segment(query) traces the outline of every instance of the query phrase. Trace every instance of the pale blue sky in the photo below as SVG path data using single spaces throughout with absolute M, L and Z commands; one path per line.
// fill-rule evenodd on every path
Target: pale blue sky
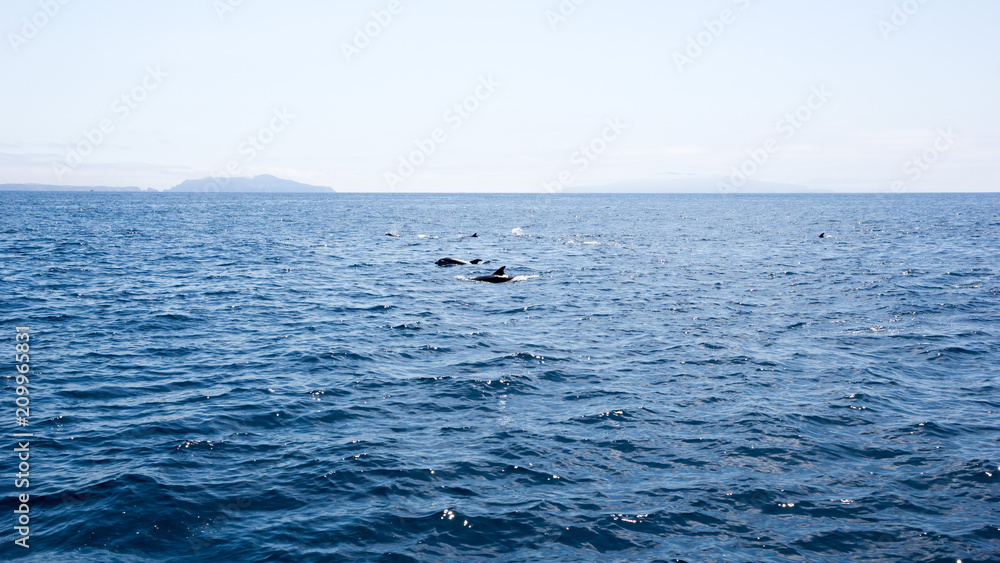
M 165 188 L 187 179 L 221 173 L 230 165 L 240 176 L 264 173 L 350 191 L 536 191 L 618 183 L 687 180 L 735 185 L 733 170 L 743 167 L 749 179 L 844 191 L 997 191 L 1000 168 L 1000 4 L 994 0 L 840 0 L 833 2 L 774 0 L 655 1 L 651 0 L 563 0 L 576 10 L 553 28 L 546 12 L 559 12 L 560 0 L 397 0 L 401 10 L 348 62 L 342 48 L 391 1 L 145 0 L 5 0 L 1 8 L 0 183 L 102 184 Z M 701 53 L 680 71 L 675 57 L 725 9 L 732 13 Z M 791 135 L 778 122 L 808 103 L 814 87 L 833 94 L 825 103 L 814 97 L 806 119 Z M 479 89 L 478 107 L 460 119 L 446 112 L 490 78 L 499 86 Z M 416 155 L 412 174 L 398 163 L 441 128 L 431 156 Z M 913 12 L 896 31 L 879 30 L 897 6 Z M 135 90 L 140 98 L 127 112 L 121 99 Z M 593 141 L 602 154 L 573 154 Z M 623 133 L 608 133 L 608 119 L 625 124 Z M 90 152 L 77 162 L 69 147 Z M 750 160 L 752 152 L 768 159 L 760 165 Z M 260 151 L 244 143 L 255 134 Z M 917 156 L 934 162 L 906 164 Z

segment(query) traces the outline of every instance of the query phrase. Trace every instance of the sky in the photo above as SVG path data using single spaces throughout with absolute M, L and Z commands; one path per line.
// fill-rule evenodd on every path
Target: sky
M 821 2 L 813 0 L 513 0 L 472 2 L 468 0 L 170 0 L 5 0 L 0 7 L 0 183 L 130 186 L 164 189 L 190 178 L 267 174 L 344 191 L 557 192 L 604 186 L 624 190 L 637 186 L 682 191 L 691 186 L 728 192 L 780 189 L 862 192 L 998 191 L 1000 174 L 1000 3 L 993 0 L 844 0 Z

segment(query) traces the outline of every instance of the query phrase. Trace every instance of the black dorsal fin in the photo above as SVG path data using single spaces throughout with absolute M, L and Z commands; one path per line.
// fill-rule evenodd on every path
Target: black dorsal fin
M 470 262 L 472 264 L 478 264 L 483 261 L 480 259 L 475 259 Z
M 493 273 L 492 275 L 497 276 L 502 276 L 506 275 L 504 273 L 505 266 L 503 266 Z

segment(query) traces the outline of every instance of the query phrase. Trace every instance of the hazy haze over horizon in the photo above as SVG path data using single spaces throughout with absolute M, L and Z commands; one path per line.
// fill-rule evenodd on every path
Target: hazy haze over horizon
M 685 2 L 566 0 L 471 3 L 454 0 L 265 3 L 259 0 L 186 0 L 172 3 L 108 1 L 96 6 L 70 0 L 11 0 L 0 8 L 4 37 L 0 62 L 7 85 L 0 115 L 0 183 L 136 186 L 164 189 L 191 178 L 268 174 L 343 191 L 568 191 L 600 185 L 712 183 L 727 191 L 743 191 L 744 181 L 799 185 L 811 190 L 862 191 L 996 191 L 1000 160 L 1000 39 L 995 32 L 1000 4 L 983 0 L 963 2 L 852 0 L 834 3 L 744 0 Z

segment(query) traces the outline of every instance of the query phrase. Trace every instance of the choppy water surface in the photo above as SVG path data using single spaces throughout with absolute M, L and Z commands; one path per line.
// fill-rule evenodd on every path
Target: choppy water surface
M 32 327 L 32 429 L 44 438 L 32 443 L 32 549 L 3 545 L 4 557 L 43 561 L 472 560 L 533 561 L 1000 561 L 1000 457 L 998 364 L 1000 359 L 1000 197 L 993 195 L 672 196 L 40 194 L 0 193 L 3 330 L 12 354 L 14 325 Z M 494 285 L 465 281 L 502 267 L 522 281 Z M 433 262 L 445 256 L 486 260 L 484 265 L 439 268 Z M 1 490 L 10 508 L 16 491 L 8 478 Z M 13 378 L 6 376 L 6 403 L 13 403 Z

